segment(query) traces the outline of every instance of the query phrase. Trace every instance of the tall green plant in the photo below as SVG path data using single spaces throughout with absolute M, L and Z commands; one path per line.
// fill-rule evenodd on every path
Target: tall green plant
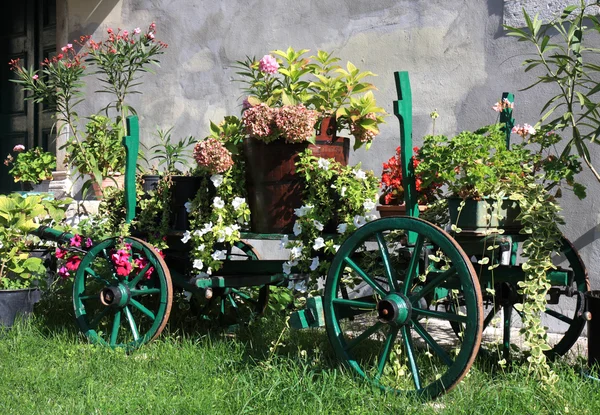
M 600 90 L 600 81 L 596 75 L 600 72 L 600 65 L 595 63 L 600 55 L 600 49 L 588 44 L 590 35 L 595 32 L 600 34 L 600 22 L 591 10 L 592 4 L 580 0 L 579 4 L 566 7 L 562 13 L 545 24 L 536 14 L 533 18 L 523 9 L 523 14 L 528 28 L 524 29 L 509 26 L 505 26 L 509 36 L 515 36 L 520 41 L 531 43 L 535 49 L 535 57 L 526 59 L 523 63 L 526 72 L 538 68 L 542 68 L 542 73 L 534 83 L 525 89 L 529 89 L 543 83 L 554 84 L 558 92 L 546 102 L 541 111 L 542 115 L 539 125 L 544 123 L 558 131 L 567 130 L 571 136 L 563 151 L 563 155 L 568 155 L 574 148 L 600 182 L 600 175 L 593 165 L 587 143 L 599 141 L 600 129 L 600 116 L 598 99 L 596 95 Z M 597 0 L 594 5 L 600 4 Z

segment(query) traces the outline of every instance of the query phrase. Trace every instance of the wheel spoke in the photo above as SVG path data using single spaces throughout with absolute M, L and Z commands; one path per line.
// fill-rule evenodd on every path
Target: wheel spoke
M 108 307 L 104 307 L 100 313 L 89 323 L 89 328 L 95 328 L 103 317 L 110 311 L 110 308 Z
M 161 292 L 162 291 L 158 288 L 150 288 L 146 289 L 131 289 L 130 291 L 131 297 L 140 296 L 140 295 L 157 294 Z
M 156 318 L 153 312 L 151 311 L 146 307 L 135 299 L 131 298 L 130 300 L 131 304 L 152 320 L 154 321 Z
M 390 326 L 390 329 L 385 341 L 383 350 L 380 356 L 379 362 L 378 363 L 377 374 L 375 378 L 377 381 L 383 373 L 386 364 L 388 360 L 393 347 L 394 342 L 396 338 L 398 331 L 397 327 Z
M 460 315 L 452 313 L 442 312 L 414 307 L 412 311 L 418 315 L 436 318 L 444 320 L 462 323 L 466 323 L 468 320 L 466 315 Z
M 141 270 L 139 272 L 135 277 L 135 278 L 130 281 L 127 285 L 131 288 L 131 287 L 135 287 L 137 284 L 142 278 L 150 268 L 152 265 L 149 261 L 148 264 Z
M 381 296 L 384 297 L 389 293 L 383 289 L 377 282 L 370 277 L 350 258 L 346 257 L 344 260 L 355 272 Z
M 80 294 L 79 299 L 83 301 L 88 300 L 99 300 L 99 295 L 97 294 L 93 294 L 91 295 L 81 295 Z
M 554 310 L 552 310 L 548 308 L 546 308 L 545 312 L 546 314 L 555 318 L 570 325 L 573 324 L 573 319 L 570 318 Z
M 135 341 L 138 341 L 140 336 L 135 321 L 131 312 L 130 308 L 126 306 L 124 309 L 125 311 L 126 317 L 130 325 L 131 331 L 133 335 Z
M 510 335 L 512 316 L 512 306 L 506 306 L 502 308 L 504 312 L 503 331 L 503 358 L 508 361 L 510 358 L 510 343 L 511 333 Z
M 403 293 L 406 297 L 410 291 L 414 277 L 415 277 L 418 270 L 419 261 L 420 257 L 420 253 L 423 247 L 424 239 L 423 235 L 419 234 L 412 253 L 407 271 L 405 280 L 403 288 Z
M 483 330 L 485 330 L 491 322 L 497 313 L 496 305 L 494 303 L 494 305 L 487 316 L 486 317 L 483 323 Z
M 350 307 L 362 309 L 373 310 L 376 308 L 376 304 L 374 303 L 362 301 L 352 300 L 348 300 L 340 298 L 332 299 L 332 303 L 339 306 Z
M 347 351 L 351 350 L 353 348 L 361 342 L 369 337 L 383 326 L 383 323 L 379 322 L 376 322 L 376 323 L 367 329 L 357 337 L 353 339 L 345 345 L 344 349 Z
M 411 370 L 416 391 L 421 389 L 421 385 L 419 373 L 416 361 L 414 354 L 414 348 L 412 343 L 412 339 L 409 328 L 406 326 L 402 326 L 402 335 L 405 347 Z
M 419 291 L 415 291 L 413 296 L 409 297 L 411 300 L 411 302 L 415 302 L 420 299 L 424 297 L 432 292 L 442 283 L 452 276 L 456 275 L 456 270 L 453 266 L 447 270 L 436 276 L 430 281 Z
M 451 366 L 454 362 L 446 352 L 418 321 L 414 320 L 412 322 L 415 330 L 427 343 L 434 351 L 444 362 L 447 366 Z
M 118 333 L 120 325 L 121 317 L 121 312 L 119 309 L 115 314 L 112 327 L 110 339 L 110 346 L 115 346 L 117 342 Z
M 385 240 L 384 236 L 381 232 L 377 232 L 376 237 L 382 259 L 384 266 L 385 271 L 389 286 L 391 291 L 398 291 L 399 288 L 397 280 L 394 277 L 391 265 L 389 254 Z

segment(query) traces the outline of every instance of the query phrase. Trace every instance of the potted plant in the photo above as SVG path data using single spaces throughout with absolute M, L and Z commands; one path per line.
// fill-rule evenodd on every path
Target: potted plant
M 384 111 L 377 106 L 371 90 L 375 87 L 363 80 L 372 72 L 362 72 L 349 62 L 345 69 L 335 64 L 340 59 L 320 50 L 316 56 L 306 57 L 307 49 L 296 51 L 289 47 L 286 51 L 277 50 L 259 60 L 247 58 L 245 62 L 238 62 L 239 74 L 243 76 L 246 83 L 242 120 L 247 137 L 244 141 L 249 202 L 252 210 L 258 214 L 252 215 L 252 229 L 261 233 L 291 233 L 294 218 L 293 209 L 301 199 L 302 179 L 295 174 L 295 166 L 301 152 L 310 147 L 316 157 L 331 158 L 347 166 L 350 141 L 336 136 L 339 131 L 346 129 L 355 137 L 355 150 L 363 145 L 368 148 L 379 131 L 378 126 L 383 120 Z
M 38 195 L 28 195 L 12 194 L 10 195 L 0 195 L 0 325 L 8 326 L 12 325 L 16 314 L 32 312 L 33 303 L 39 299 L 39 295 L 34 292 L 46 282 L 46 269 L 44 257 L 31 255 L 33 250 L 40 245 L 40 239 L 28 233 L 42 225 L 60 222 L 64 217 L 65 208 L 70 201 L 60 201 Z
M 24 145 L 19 144 L 13 148 L 13 152 L 17 153 L 16 158 L 9 154 L 3 163 L 8 167 L 12 166 L 9 172 L 14 178 L 15 183 L 20 182 L 24 191 L 34 190 L 34 185 L 39 185 L 43 182 L 53 180 L 52 172 L 56 167 L 56 157 L 51 153 L 43 151 L 40 147 L 36 147 L 26 150 Z M 36 186 L 41 191 L 47 191 L 48 186 L 42 187 Z

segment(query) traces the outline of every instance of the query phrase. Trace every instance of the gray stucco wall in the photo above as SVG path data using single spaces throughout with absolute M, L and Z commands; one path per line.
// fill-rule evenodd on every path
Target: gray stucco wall
M 220 121 L 225 114 L 240 114 L 241 95 L 232 64 L 247 55 L 260 57 L 274 49 L 284 49 L 288 47 L 333 50 L 345 61 L 349 60 L 362 69 L 368 69 L 380 75 L 372 81 L 379 89 L 376 95 L 379 103 L 390 113 L 396 96 L 393 77 L 394 70 L 410 71 L 414 105 L 414 141 L 419 144 L 422 136 L 431 131 L 429 113 L 436 107 L 440 115 L 436 128 L 438 132 L 450 134 L 494 122 L 496 114 L 490 109 L 504 90 L 516 93 L 516 122 L 536 123 L 543 104 L 552 91 L 542 87 L 526 92 L 518 91 L 534 81 L 534 74 L 523 74 L 521 62 L 530 51 L 527 45 L 505 35 L 502 25 L 506 18 L 513 24 L 523 3 L 529 7 L 552 4 L 556 2 L 487 0 L 355 0 L 351 1 L 281 0 L 232 0 L 216 2 L 212 0 L 106 0 L 102 2 L 63 0 L 66 17 L 59 35 L 65 43 L 84 33 L 103 39 L 107 27 L 132 29 L 146 26 L 154 20 L 157 24 L 157 38 L 169 43 L 157 76 L 146 76 L 142 95 L 132 102 L 141 115 L 142 140 L 149 144 L 156 129 L 174 126 L 174 137 L 193 135 L 200 138 L 207 135 L 209 120 Z M 567 224 L 563 230 L 580 251 L 592 275 L 594 288 L 600 288 L 600 272 L 595 266 L 598 255 L 598 207 L 600 203 L 600 186 L 586 171 L 581 180 L 589 186 L 589 197 L 583 203 L 567 193 L 562 201 Z M 353 162 L 362 161 L 364 167 L 379 173 L 383 161 L 390 157 L 399 142 L 397 120 L 391 115 L 369 152 L 359 151 L 352 156 Z M 101 109 L 104 97 L 100 95 L 88 101 L 79 113 L 84 114 Z

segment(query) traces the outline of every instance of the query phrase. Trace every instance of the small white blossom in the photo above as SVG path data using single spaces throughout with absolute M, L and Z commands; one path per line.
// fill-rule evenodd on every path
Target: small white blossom
M 287 234 L 284 234 L 280 241 L 280 249 L 285 249 L 287 245 L 289 242 L 289 238 Z
M 202 245 L 199 245 L 196 249 L 199 251 L 204 251 L 205 249 L 205 244 L 200 244 Z
M 326 159 L 322 158 L 319 158 L 318 163 L 318 167 L 322 169 L 327 171 L 329 169 L 330 165 L 330 161 Z
M 334 184 L 331 184 L 330 188 L 335 189 L 338 187 Z
M 332 246 L 334 247 L 333 248 L 335 251 L 336 252 L 339 250 L 340 246 L 341 245 L 336 244 Z
M 355 176 L 357 179 L 366 180 L 367 177 L 365 172 L 361 169 L 356 169 L 358 170 L 353 170 L 353 172 L 355 175 Z
M 310 266 L 310 270 L 313 271 L 314 271 L 318 268 L 319 264 L 319 257 L 314 257 L 313 259 L 312 257 L 312 262 Z
M 365 212 L 368 212 L 375 208 L 376 205 L 375 204 L 371 199 L 366 199 L 363 205 Z
M 191 239 L 191 235 L 189 231 L 187 229 L 184 233 L 182 239 L 181 237 L 181 241 L 184 243 L 186 243 Z
M 314 206 L 310 205 L 306 205 L 299 208 L 294 209 L 294 212 L 297 217 L 302 217 L 304 216 L 312 210 Z
M 343 197 L 344 197 L 346 192 L 347 188 L 346 186 L 342 186 L 341 193 L 339 194 Z
M 198 232 L 200 232 L 200 236 L 204 235 L 204 234 L 212 232 L 213 227 L 213 223 L 211 222 L 207 223 L 205 223 L 203 228 Z
M 215 260 L 225 260 L 226 258 L 226 251 L 224 250 L 217 250 L 210 256 Z
M 373 214 L 368 214 L 370 215 L 366 215 L 365 220 L 368 222 L 372 221 L 378 218 L 377 217 L 377 216 Z
M 303 293 L 306 292 L 307 288 L 306 287 L 306 281 L 304 280 L 300 280 L 302 281 L 298 281 L 294 286 L 294 289 L 299 292 Z
M 295 246 L 291 249 L 290 254 L 291 258 L 293 259 L 300 258 L 302 254 L 302 246 Z
M 320 222 L 316 220 L 313 220 L 313 223 L 315 227 L 318 231 L 323 231 L 324 227 L 324 225 Z
M 212 273 L 212 269 L 213 268 L 209 267 L 206 272 L 207 276 L 211 275 Z
M 211 176 L 210 179 L 215 187 L 216 188 L 218 188 L 223 182 L 223 176 L 219 174 L 215 174 Z
M 226 236 L 230 236 L 232 235 L 234 230 L 230 227 L 228 226 L 224 228 L 224 232 Z
M 344 234 L 346 232 L 347 228 L 348 225 L 346 223 L 342 223 L 337 226 L 337 232 L 340 234 Z
M 192 203 L 189 201 L 184 204 L 184 208 L 185 207 L 187 213 L 191 213 L 192 209 Z
M 0 242 L 0 248 L 4 248 L 2 247 L 4 246 L 2 242 Z
M 213 203 L 214 207 L 218 209 L 222 209 L 225 205 L 224 201 L 219 197 L 218 196 L 213 199 Z
M 235 197 L 232 202 L 233 209 L 237 211 L 242 205 L 246 203 L 245 198 Z
M 358 228 L 362 227 L 366 222 L 366 221 L 364 216 L 356 215 L 353 219 L 353 221 L 354 225 Z
M 283 263 L 282 267 L 284 274 L 288 275 L 291 273 L 292 267 L 298 264 L 298 261 L 285 261 L 287 262 Z
M 199 270 L 202 270 L 203 266 L 203 261 L 200 259 L 195 259 L 193 262 L 193 268 L 195 268 Z
M 321 237 L 319 237 L 315 239 L 313 247 L 314 250 L 318 250 L 324 247 L 325 246 L 324 239 Z
M 302 228 L 301 224 L 297 221 L 296 221 L 293 226 L 293 232 L 295 236 L 299 236 L 302 232 Z

